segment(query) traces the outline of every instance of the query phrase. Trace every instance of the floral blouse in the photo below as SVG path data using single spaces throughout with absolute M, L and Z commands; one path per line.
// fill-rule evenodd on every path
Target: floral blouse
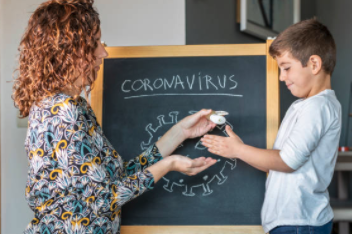
M 137 158 L 125 163 L 104 135 L 91 108 L 87 106 L 86 100 L 80 97 L 76 100 L 66 94 L 56 94 L 41 101 L 39 105 L 33 105 L 29 115 L 29 123 L 25 146 L 29 161 L 29 168 L 25 194 L 30 207 L 35 213 L 35 217 L 27 227 L 24 234 L 84 234 L 115 234 L 120 233 L 121 206 L 132 199 L 153 188 L 154 182 L 153 175 L 145 169 L 163 158 L 154 144 Z

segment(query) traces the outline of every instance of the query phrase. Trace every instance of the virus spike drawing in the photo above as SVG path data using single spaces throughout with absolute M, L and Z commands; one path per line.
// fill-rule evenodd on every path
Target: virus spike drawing
M 218 162 L 210 168 L 193 177 L 186 176 L 181 173 L 171 172 L 163 178 L 165 182 L 164 189 L 169 192 L 174 192 L 175 189 L 183 189 L 182 195 L 187 196 L 194 196 L 200 191 L 202 196 L 212 195 L 213 191 L 210 187 L 216 181 L 218 185 L 222 185 L 229 178 L 223 174 L 228 169 L 233 170 L 236 166 L 236 159 L 227 159 L 212 155 L 206 155 L 214 158 L 218 158 Z M 168 114 L 168 118 L 163 115 L 156 116 L 157 124 L 153 127 L 152 123 L 147 124 L 145 130 L 149 137 L 147 141 L 143 141 L 140 145 L 142 150 L 147 149 L 151 143 L 159 139 L 163 133 L 176 123 L 179 115 L 179 111 L 173 111 Z M 191 139 L 187 140 L 180 145 L 178 147 L 174 153 L 188 156 L 193 155 L 194 157 L 205 156 L 205 154 L 210 154 L 202 144 L 199 137 L 198 139 Z M 228 136 L 224 126 L 229 125 L 232 129 L 233 127 L 228 121 L 223 125 L 218 125 L 212 132 L 212 134 Z M 189 111 L 188 115 L 197 112 L 195 111 Z

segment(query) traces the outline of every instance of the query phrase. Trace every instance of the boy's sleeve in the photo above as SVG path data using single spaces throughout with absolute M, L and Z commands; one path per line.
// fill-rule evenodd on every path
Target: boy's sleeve
M 316 148 L 319 142 L 332 122 L 331 118 L 333 118 L 331 111 L 328 106 L 324 101 L 317 99 L 318 100 L 313 100 L 305 105 L 300 113 L 296 123 L 295 124 L 287 139 L 283 145 L 281 150 L 280 155 L 282 159 L 288 166 L 294 170 L 296 170 L 302 166 L 309 158 L 311 154 Z

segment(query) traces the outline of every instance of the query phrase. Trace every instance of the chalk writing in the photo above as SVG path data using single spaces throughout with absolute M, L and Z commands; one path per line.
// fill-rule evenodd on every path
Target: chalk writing
M 174 75 L 168 78 L 157 78 L 153 79 L 147 78 L 132 80 L 127 79 L 122 82 L 121 89 L 122 92 L 131 96 L 125 96 L 125 99 L 166 95 L 170 96 L 183 95 L 218 95 L 234 97 L 242 97 L 243 95 L 230 92 L 238 87 L 238 83 L 235 79 L 235 75 L 220 75 L 212 76 L 200 73 L 182 77 L 179 75 Z

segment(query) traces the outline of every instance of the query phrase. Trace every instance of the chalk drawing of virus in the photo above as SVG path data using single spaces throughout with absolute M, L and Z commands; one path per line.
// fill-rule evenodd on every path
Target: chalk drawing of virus
M 184 191 L 181 193 L 185 196 L 196 196 L 195 190 L 199 190 L 202 191 L 202 196 L 206 196 L 212 194 L 213 190 L 209 189 L 216 180 L 218 185 L 222 185 L 226 181 L 228 177 L 224 175 L 225 170 L 228 171 L 228 169 L 233 170 L 236 166 L 236 159 L 227 159 L 211 154 L 207 150 L 202 144 L 199 138 L 187 140 L 177 147 L 177 148 L 173 154 L 181 154 L 190 157 L 196 157 L 203 156 L 215 158 L 219 161 L 216 164 L 195 176 L 189 176 L 179 173 L 172 172 L 163 177 L 166 183 L 163 187 L 167 192 L 173 192 L 175 188 L 180 188 Z M 145 130 L 150 138 L 146 141 L 142 141 L 140 145 L 142 150 L 147 149 L 151 144 L 155 142 L 169 129 L 176 123 L 179 115 L 179 111 L 171 111 L 166 118 L 163 114 L 156 117 L 158 123 L 153 127 L 152 123 L 147 124 Z M 229 125 L 232 129 L 233 127 L 228 121 L 223 125 L 217 125 L 211 133 L 217 135 L 228 136 L 224 126 Z M 197 112 L 195 111 L 189 111 L 188 115 Z

